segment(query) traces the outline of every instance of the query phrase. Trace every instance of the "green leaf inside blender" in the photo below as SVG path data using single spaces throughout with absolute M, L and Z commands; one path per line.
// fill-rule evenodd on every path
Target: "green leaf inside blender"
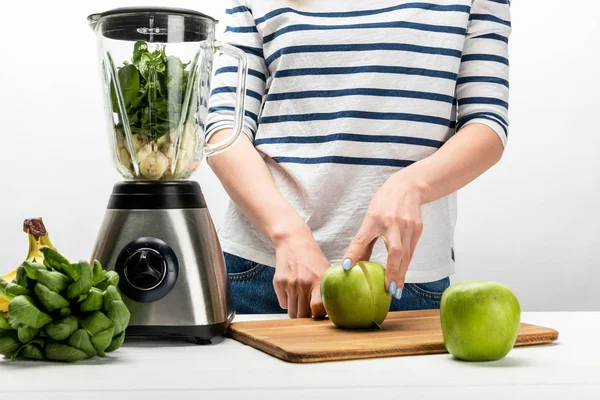
M 195 129 L 197 125 L 196 114 L 198 104 L 197 93 L 192 90 L 186 105 L 186 93 L 190 79 L 194 80 L 194 75 L 190 73 L 190 62 L 185 63 L 178 57 L 166 54 L 166 45 L 154 44 L 139 41 L 134 44 L 131 60 L 125 60 L 117 72 L 118 92 L 114 82 L 110 83 L 112 111 L 118 115 L 118 121 L 114 124 L 119 147 L 118 152 L 121 164 L 132 172 L 131 163 L 139 162 L 141 178 L 155 180 L 177 178 L 192 160 L 196 144 Z M 176 151 L 175 147 L 180 129 L 183 132 L 176 171 L 170 171 Z M 125 138 L 124 124 L 128 124 L 132 137 L 134 156 L 130 155 L 130 149 Z M 122 115 L 116 95 L 120 96 L 126 112 L 126 118 Z M 179 126 L 185 112 L 184 127 Z

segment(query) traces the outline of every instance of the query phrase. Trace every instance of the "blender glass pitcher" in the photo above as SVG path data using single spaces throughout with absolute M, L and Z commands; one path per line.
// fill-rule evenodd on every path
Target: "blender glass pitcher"
M 112 149 L 117 168 L 126 180 L 171 180 L 186 179 L 195 171 L 203 157 L 217 154 L 232 145 L 242 132 L 247 72 L 247 61 L 243 51 L 215 40 L 216 20 L 197 11 L 156 7 L 152 8 L 121 8 L 89 16 L 88 21 L 97 36 L 105 88 L 105 103 Z M 207 116 L 214 55 L 217 51 L 238 60 L 237 96 L 234 127 L 231 136 L 218 143 L 205 143 L 205 123 Z

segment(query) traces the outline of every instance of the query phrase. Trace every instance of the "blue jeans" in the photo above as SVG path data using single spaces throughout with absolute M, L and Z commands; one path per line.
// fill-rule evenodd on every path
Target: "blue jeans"
M 280 306 L 273 286 L 274 268 L 225 253 L 225 260 L 231 285 L 232 295 L 237 314 L 268 314 L 287 313 Z M 449 277 L 438 281 L 427 283 L 407 283 L 403 291 L 402 298 L 399 300 L 393 299 L 390 311 L 419 310 L 426 309 L 439 309 L 442 294 L 450 284 Z

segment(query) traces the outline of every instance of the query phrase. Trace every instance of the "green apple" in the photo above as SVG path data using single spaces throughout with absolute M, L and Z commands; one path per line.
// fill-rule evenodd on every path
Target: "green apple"
M 441 300 L 440 314 L 444 343 L 448 351 L 457 358 L 468 361 L 478 361 L 497 360 L 506 356 L 514 346 L 520 326 L 520 305 L 514 293 L 507 287 L 499 283 L 490 281 L 465 281 L 450 286 L 444 293 Z
M 348 329 L 366 329 L 377 326 L 383 322 L 390 308 L 392 297 L 385 289 L 385 268 L 380 264 L 373 262 L 359 262 L 347 272 L 339 265 L 335 265 L 326 270 L 321 281 L 321 292 L 323 303 L 329 318 L 337 327 Z

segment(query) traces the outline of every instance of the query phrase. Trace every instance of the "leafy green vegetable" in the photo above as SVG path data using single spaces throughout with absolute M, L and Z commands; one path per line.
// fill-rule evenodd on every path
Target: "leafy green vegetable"
M 28 296 L 31 295 L 31 291 L 28 289 L 16 283 L 12 282 L 6 287 L 6 291 L 5 298 L 9 299 L 9 300 L 17 296 L 24 295 Z
M 124 341 L 125 337 L 125 332 L 121 332 L 121 333 L 113 338 L 110 344 L 106 349 L 105 352 L 108 353 L 116 350 L 121 347 Z
M 34 291 L 37 297 L 40 302 L 48 312 L 52 312 L 59 309 L 65 308 L 69 306 L 69 301 L 59 294 L 50 290 L 49 288 L 39 282 L 35 287 Z
M 80 311 L 85 312 L 97 311 L 102 309 L 103 303 L 103 292 L 96 288 L 91 288 L 88 297 L 81 303 L 80 307 Z
M 0 334 L 0 354 L 6 356 L 16 351 L 20 348 L 21 344 L 19 341 L 17 331 L 2 331 Z
M 91 337 L 91 341 L 99 356 L 103 357 L 106 349 L 110 346 L 112 339 L 114 335 L 114 327 L 110 327 L 110 328 Z
M 11 300 L 8 307 L 9 316 L 13 317 L 21 324 L 29 326 L 38 329 L 43 327 L 52 321 L 52 318 L 47 314 L 39 310 L 34 304 L 32 299 L 27 296 L 20 295 Z
M 67 296 L 69 299 L 73 299 L 83 294 L 85 294 L 91 289 L 92 285 L 92 271 L 88 262 L 84 261 L 81 261 L 74 267 L 75 273 L 78 277 L 68 288 L 67 292 Z
M 7 297 L 6 292 L 6 290 L 9 284 L 9 282 L 4 279 L 5 278 L 0 277 L 0 296 L 5 298 Z M 7 300 L 9 300 L 8 298 Z
M 110 286 L 118 286 L 119 280 L 119 274 L 114 271 L 107 271 L 105 275 L 106 275 L 106 279 L 98 284 L 96 287 L 101 290 L 105 290 Z
M 31 359 L 40 360 L 44 360 L 45 358 L 42 350 L 40 346 L 40 345 L 33 343 L 29 343 L 23 348 L 22 353 L 23 357 L 25 357 Z
M 70 262 L 61 254 L 55 249 L 51 248 L 47 246 L 41 246 L 40 250 L 44 256 L 44 265 L 49 268 L 62 272 L 68 275 L 73 279 L 76 279 L 76 277 L 70 275 L 71 270 L 72 270 Z
M 20 325 L 20 323 L 14 316 L 9 314 L 8 316 L 8 320 L 9 324 L 13 330 L 17 330 Z
M 27 343 L 33 340 L 39 332 L 39 329 L 32 328 L 27 326 L 20 326 L 17 331 L 18 333 L 18 338 L 21 343 Z
M 38 278 L 38 271 L 41 270 L 46 270 L 46 266 L 40 263 L 34 262 L 26 261 L 21 265 L 24 269 L 27 276 L 28 277 L 32 279 L 37 280 Z
M 110 328 L 114 326 L 114 322 L 101 312 L 100 311 L 96 311 L 79 320 L 81 325 L 89 334 L 93 336 Z
M 59 361 L 70 362 L 79 361 L 87 358 L 86 353 L 74 347 L 67 345 L 59 343 L 49 343 L 44 346 L 45 357 L 50 360 Z
M 148 44 L 143 41 L 138 41 L 134 45 L 131 63 L 125 61 L 123 66 L 118 69 L 117 76 L 121 90 L 120 94 L 126 107 L 127 117 L 132 132 L 142 134 L 152 141 L 157 139 L 179 125 L 183 112 L 196 109 L 196 103 L 192 103 L 192 107 L 183 104 L 190 74 L 186 69 L 190 63 L 183 63 L 178 57 L 166 55 L 166 46 L 159 44 L 155 51 L 150 51 Z M 111 81 L 111 100 L 113 112 L 119 113 L 119 122 L 115 126 L 121 130 L 125 119 L 121 115 L 116 96 L 115 84 Z M 188 115 L 188 120 L 195 118 L 195 112 Z
M 24 358 L 40 360 L 76 361 L 95 356 L 104 356 L 106 351 L 114 351 L 122 345 L 130 318 L 130 314 L 116 287 L 119 281 L 119 275 L 113 271 L 106 272 L 96 259 L 92 268 L 86 260 L 71 264 L 58 250 L 46 246 L 41 249 L 46 256 L 43 264 L 32 261 L 25 261 L 17 270 L 18 281 L 8 282 L 0 277 L 0 295 L 8 298 L 8 319 L 0 312 L 0 353 L 9 359 Z
M 65 340 L 78 329 L 78 321 L 75 316 L 71 315 L 60 320 L 56 322 L 46 325 L 44 329 L 46 334 L 52 339 L 57 341 L 61 341 Z
M 11 328 L 10 323 L 9 325 L 8 319 L 4 317 L 3 313 L 0 313 L 0 331 L 5 330 L 10 330 Z
M 40 270 L 38 273 L 38 283 L 42 284 L 52 291 L 56 293 L 61 292 L 66 289 L 72 280 L 65 275 L 61 273 L 56 271 Z
M 28 283 L 26 277 L 27 279 L 25 268 L 24 270 L 23 266 L 19 266 L 17 269 L 16 276 L 13 282 L 11 282 L 22 286 L 26 288 Z
M 128 325 L 130 320 L 130 312 L 122 301 L 112 301 L 109 308 L 108 315 L 110 319 L 114 322 L 115 328 L 114 334 L 117 335 L 124 331 Z
M 63 308 L 59 310 L 58 313 L 59 316 L 64 317 L 68 316 L 72 314 L 72 312 L 70 308 Z
M 73 333 L 69 338 L 67 344 L 85 352 L 88 357 L 92 357 L 96 355 L 96 350 L 92 344 L 89 334 L 83 329 L 79 329 Z
M 106 273 L 103 269 L 101 264 L 98 260 L 94 260 L 93 266 L 93 270 L 92 285 L 95 286 L 102 281 L 106 279 Z

